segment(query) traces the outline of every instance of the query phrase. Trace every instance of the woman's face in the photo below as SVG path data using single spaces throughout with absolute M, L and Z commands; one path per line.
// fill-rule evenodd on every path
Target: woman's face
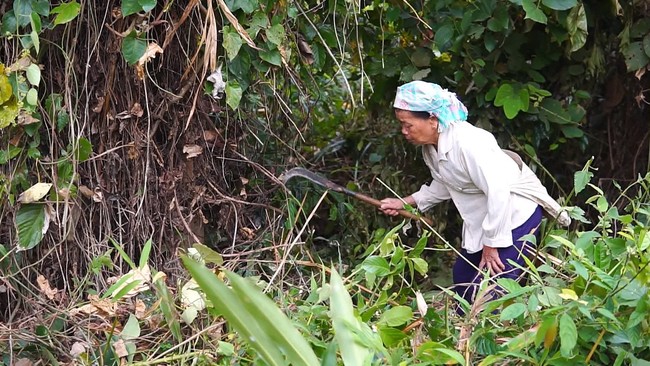
M 439 135 L 438 130 L 438 121 L 436 117 L 432 116 L 428 118 L 424 118 L 409 111 L 399 109 L 395 109 L 395 116 L 401 124 L 401 131 L 405 138 L 411 143 L 415 145 L 437 144 Z

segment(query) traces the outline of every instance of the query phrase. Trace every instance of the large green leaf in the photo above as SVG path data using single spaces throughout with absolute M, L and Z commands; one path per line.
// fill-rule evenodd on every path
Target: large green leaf
M 378 322 L 380 324 L 384 324 L 390 326 L 399 326 L 411 320 L 413 316 L 413 312 L 411 308 L 407 306 L 396 306 L 384 312 L 381 316 Z
M 10 99 L 13 95 L 13 90 L 8 77 L 3 73 L 5 72 L 0 72 L 0 105 L 1 105 Z M 0 71 L 4 70 L 4 67 L 0 67 Z
M 571 46 L 571 52 L 577 51 L 579 49 L 583 47 L 586 42 L 587 37 L 588 33 L 588 27 L 586 13 L 583 5 L 581 5 L 572 9 L 567 19 L 567 27 L 569 31 Z
M 80 4 L 75 0 L 67 3 L 64 3 L 52 9 L 51 14 L 57 14 L 55 18 L 54 23 L 56 25 L 68 23 L 77 17 L 80 11 Z
M 43 237 L 43 231 L 45 224 L 45 205 L 41 204 L 23 204 L 18 210 L 15 218 L 18 235 L 18 244 L 21 249 L 26 250 L 33 248 L 40 243 Z
M 123 55 L 125 59 L 130 65 L 134 65 L 142 56 L 145 52 L 147 47 L 147 43 L 145 40 L 138 38 L 135 30 L 128 35 L 128 36 L 123 39 L 122 44 L 121 50 Z
M 157 0 L 138 0 L 139 3 L 141 7 L 144 12 L 148 12 L 154 9 L 157 4 Z
M 628 71 L 633 72 L 637 70 L 641 69 L 647 66 L 650 62 L 650 58 L 645 51 L 643 42 L 632 42 L 629 46 L 622 50 L 625 57 L 625 61 Z
M 223 46 L 226 51 L 229 60 L 233 60 L 238 54 L 243 42 L 240 35 L 229 26 L 224 26 L 223 31 Z
M 271 300 L 249 281 L 231 272 L 227 272 L 227 276 L 231 283 L 232 289 L 227 286 L 205 267 L 183 255 L 182 261 L 197 283 L 214 306 L 224 317 L 233 328 L 237 331 L 262 358 L 270 366 L 291 364 L 298 366 L 303 365 L 316 366 L 320 364 L 311 347 L 289 320 Z
M 516 117 L 520 111 L 527 111 L 529 107 L 529 94 L 527 88 L 515 88 L 512 84 L 504 83 L 499 88 L 495 98 L 494 105 L 498 107 L 502 107 L 507 118 L 512 119 Z
M 508 306 L 501 312 L 500 317 L 502 321 L 507 321 L 512 320 L 519 317 L 520 316 L 525 313 L 526 309 L 526 305 L 522 303 L 514 303 Z
M 75 150 L 75 158 L 80 162 L 86 161 L 90 156 L 92 152 L 92 145 L 91 143 L 88 139 L 81 137 L 78 139 L 78 143 Z
M 389 274 L 390 270 L 388 261 L 384 258 L 379 256 L 369 256 L 362 264 L 362 268 L 367 272 L 374 274 L 378 276 L 385 276 Z
M 554 10 L 567 10 L 572 8 L 576 6 L 577 4 L 577 0 L 542 0 L 542 3 L 546 6 Z
M 5 33 L 16 34 L 18 31 L 18 23 L 13 10 L 10 10 L 5 13 L 2 18 L 2 25 L 1 30 L 3 36 Z
M 543 11 L 539 7 L 536 1 L 532 0 L 523 0 L 522 5 L 526 13 L 525 19 L 530 19 L 538 23 L 547 24 L 547 18 Z
M 243 93 L 243 91 L 241 87 L 238 82 L 234 81 L 227 81 L 225 90 L 226 96 L 226 103 L 234 110 L 238 109 Z
M 259 55 L 261 59 L 273 65 L 280 66 L 282 61 L 280 53 L 278 49 L 276 48 L 272 48 L 268 50 L 263 50 L 259 51 Z
M 593 173 L 587 170 L 585 170 L 581 171 L 575 172 L 574 177 L 574 186 L 575 194 L 577 194 L 584 190 L 589 182 L 593 176 Z
M 139 0 L 122 0 L 121 4 L 121 8 L 122 14 L 125 17 L 136 13 L 141 11 L 142 9 L 142 5 L 141 5 Z
M 19 106 L 16 99 L 12 97 L 11 99 L 0 106 L 0 129 L 4 128 L 14 123 L 19 113 Z
M 272 26 L 265 31 L 268 41 L 276 45 L 280 45 L 285 38 L 286 38 L 284 26 L 281 24 L 277 24 Z
M 32 7 L 31 0 L 13 0 L 13 11 L 18 24 L 20 27 L 30 24 L 31 20 Z
M 32 10 L 38 14 L 39 15 L 46 17 L 50 15 L 50 1 L 48 0 L 31 0 Z
M 340 276 L 336 270 L 332 268 L 330 283 L 331 290 L 330 303 L 330 312 L 333 323 L 334 333 L 334 337 L 338 344 L 343 362 L 345 366 L 361 366 L 370 365 L 370 358 L 371 354 L 368 348 L 362 345 L 358 338 L 357 334 L 361 332 L 359 324 L 359 320 L 355 317 L 353 304 Z
M 561 349 L 562 356 L 569 357 L 572 351 L 575 347 L 577 343 L 577 331 L 576 326 L 571 316 L 565 313 L 560 317 L 559 330 Z

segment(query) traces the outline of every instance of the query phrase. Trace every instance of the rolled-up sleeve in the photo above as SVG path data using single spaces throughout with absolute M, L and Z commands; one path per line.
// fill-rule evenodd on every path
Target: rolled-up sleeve
M 481 225 L 483 232 L 483 245 L 499 248 L 512 246 L 512 240 L 510 214 L 511 196 L 510 188 L 511 182 L 500 165 L 503 161 L 503 153 L 494 142 L 494 144 L 487 143 L 479 144 L 462 144 L 459 150 L 464 161 L 471 180 L 487 196 L 487 214 Z
M 417 207 L 420 211 L 425 211 L 440 202 L 447 200 L 451 198 L 449 191 L 445 185 L 434 180 L 430 184 L 421 186 L 420 190 L 412 194 L 412 196 L 416 203 Z

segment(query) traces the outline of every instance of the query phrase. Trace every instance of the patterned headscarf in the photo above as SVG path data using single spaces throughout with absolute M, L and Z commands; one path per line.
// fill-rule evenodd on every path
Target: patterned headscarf
M 439 122 L 439 129 L 444 130 L 450 123 L 460 121 L 466 121 L 468 114 L 467 108 L 458 99 L 454 93 L 442 88 L 438 84 L 421 81 L 413 81 L 398 87 L 394 104 L 394 107 L 404 110 L 416 112 L 428 112 L 436 117 Z

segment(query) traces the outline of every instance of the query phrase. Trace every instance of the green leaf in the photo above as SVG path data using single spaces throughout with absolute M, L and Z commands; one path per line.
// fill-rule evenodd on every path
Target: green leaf
M 647 296 L 642 296 L 638 301 L 636 306 L 633 311 L 628 320 L 627 327 L 625 328 L 630 329 L 639 324 L 647 318 L 649 310 L 650 310 L 648 304 Z
M 193 246 L 198 252 L 203 260 L 207 263 L 211 263 L 219 265 L 223 265 L 223 258 L 219 253 L 205 245 L 200 243 L 194 243 Z
M 40 47 L 40 40 L 36 31 L 31 31 L 30 34 L 30 38 L 35 49 L 36 53 L 39 53 Z
M 231 26 L 225 26 L 223 31 L 224 36 L 223 45 L 228 57 L 228 59 L 233 60 L 238 54 L 243 43 L 243 41 L 238 33 L 232 30 Z
M 10 125 L 14 123 L 19 113 L 19 106 L 17 102 L 16 98 L 12 98 L 7 102 L 6 102 L 0 106 L 0 129 L 5 128 Z
M 561 102 L 555 99 L 551 98 L 545 98 L 540 104 L 540 119 L 547 120 L 554 123 L 561 124 L 565 124 L 574 123 L 571 118 L 569 114 L 563 107 Z
M 330 310 L 334 331 L 334 337 L 338 344 L 344 365 L 367 365 L 366 359 L 370 356 L 369 350 L 360 343 L 356 334 L 360 331 L 359 321 L 355 316 L 352 301 L 345 287 L 341 278 L 336 270 L 332 267 L 330 283 L 331 288 L 330 305 Z
M 75 158 L 80 162 L 86 161 L 90 156 L 92 152 L 92 146 L 91 142 L 87 139 L 82 137 L 80 137 L 77 144 L 75 154 Z
M 425 259 L 419 258 L 411 258 L 412 261 L 415 269 L 420 275 L 426 275 L 428 271 L 428 264 Z
M 263 50 L 259 51 L 259 55 L 261 59 L 273 65 L 280 66 L 282 61 L 280 53 L 278 49 L 276 48 L 272 48 L 274 49 L 267 50 Z
M 410 336 L 397 328 L 379 326 L 378 331 L 382 341 L 387 347 L 393 347 L 399 344 L 403 340 Z
M 362 264 L 362 268 L 367 272 L 374 274 L 378 276 L 387 276 L 390 272 L 389 263 L 385 258 L 377 256 L 370 256 L 366 258 Z
M 31 20 L 32 7 L 31 0 L 13 0 L 13 11 L 18 24 L 20 27 L 30 24 Z
M 537 3 L 533 0 L 523 0 L 522 5 L 526 13 L 525 19 L 530 19 L 538 23 L 547 24 L 547 18 L 543 11 L 539 8 Z
M 178 314 L 176 310 L 176 305 L 172 295 L 165 283 L 163 278 L 159 278 L 153 284 L 158 296 L 160 300 L 160 309 L 171 332 L 175 339 L 179 342 L 183 339 L 180 327 L 180 323 Z
M 128 36 L 123 39 L 122 44 L 121 51 L 125 59 L 129 65 L 133 65 L 143 56 L 145 52 L 147 47 L 147 43 L 145 40 L 138 38 L 136 32 L 132 31 Z
M 588 34 L 588 28 L 587 19 L 584 7 L 581 3 L 581 5 L 572 9 L 567 19 L 567 27 L 569 31 L 571 47 L 570 51 L 574 52 L 583 47 L 586 42 Z
M 643 42 L 632 42 L 629 46 L 623 49 L 623 53 L 627 67 L 627 71 L 633 72 L 645 67 L 650 61 L 650 57 L 645 53 Z
M 461 365 L 465 365 L 465 359 L 461 354 L 454 350 L 447 349 L 443 344 L 437 342 L 429 341 L 420 346 L 417 351 L 417 359 L 421 361 L 425 361 L 435 365 L 449 364 L 453 364 L 457 363 Z
M 138 2 L 141 8 L 144 12 L 148 12 L 152 10 L 156 7 L 157 3 L 157 0 L 138 0 Z
M 227 81 L 225 90 L 226 94 L 226 103 L 235 111 L 239 106 L 240 102 L 242 98 L 243 91 L 240 86 L 238 82 L 234 81 Z
M 377 324 L 382 324 L 393 327 L 402 325 L 407 322 L 413 318 L 413 312 L 411 308 L 407 306 L 395 306 L 382 314 Z
M 500 317 L 501 321 L 508 321 L 517 318 L 526 312 L 526 305 L 525 305 L 521 303 L 514 303 L 502 310 Z
M 434 42 L 438 49 L 442 51 L 446 50 L 446 46 L 452 38 L 454 34 L 454 26 L 451 24 L 445 24 L 436 31 L 434 38 Z
M 4 104 L 7 101 L 13 96 L 13 91 L 10 81 L 9 83 L 9 79 L 4 73 L 0 73 L 0 105 Z
M 143 268 L 147 265 L 150 254 L 152 247 L 152 240 L 153 239 L 149 238 L 144 245 L 140 255 L 138 266 L 138 268 L 142 269 Z
M 31 15 L 31 21 L 32 33 L 34 33 L 38 38 L 38 33 L 40 33 L 42 29 L 42 22 L 40 17 L 37 12 L 33 12 Z M 49 8 L 48 11 L 49 13 Z
M 276 24 L 265 30 L 265 31 L 268 41 L 274 44 L 279 46 L 286 37 L 284 26 L 281 24 Z
M 565 137 L 570 138 L 579 138 L 583 136 L 584 136 L 584 132 L 576 125 L 563 125 L 562 127 L 561 125 L 561 130 Z
M 42 204 L 23 204 L 19 208 L 15 218 L 18 237 L 18 246 L 23 250 L 31 249 L 40 243 L 43 237 L 43 232 L 45 225 L 45 206 Z
M 254 39 L 257 35 L 260 30 L 265 29 L 269 26 L 269 21 L 267 16 L 265 12 L 257 11 L 253 16 L 249 24 L 249 28 L 247 29 L 247 33 Z
M 35 106 L 38 104 L 38 93 L 36 89 L 32 88 L 30 88 L 25 98 L 26 102 L 30 105 Z
M 650 32 L 643 37 L 643 41 L 642 42 L 644 51 L 649 58 L 650 56 Z
M 542 0 L 542 3 L 546 6 L 554 10 L 567 10 L 572 8 L 576 6 L 577 4 L 577 0 Z
M 139 0 L 122 0 L 121 8 L 122 16 L 125 17 L 143 10 Z
M 39 15 L 46 17 L 50 15 L 50 1 L 48 0 L 31 0 L 32 10 L 38 14 Z
M 577 343 L 577 331 L 576 326 L 571 316 L 565 313 L 560 318 L 559 326 L 559 330 L 561 349 L 561 354 L 565 357 L 570 357 L 572 352 L 575 347 Z
M 266 363 L 272 366 L 284 364 L 318 366 L 319 362 L 310 346 L 286 316 L 277 306 L 250 281 L 231 272 L 225 272 L 231 284 L 232 289 L 227 286 L 205 267 L 183 255 L 182 261 L 197 283 L 214 306 L 237 332 L 249 343 L 250 348 L 254 349 Z
M 498 107 L 502 106 L 506 116 L 509 119 L 513 119 L 521 110 L 528 109 L 528 92 L 524 88 L 518 92 L 516 92 L 512 84 L 504 83 L 499 88 L 495 98 L 494 105 Z M 526 95 L 522 97 L 521 91 L 524 90 Z M 525 105 L 523 100 L 525 96 Z
M 129 314 L 129 318 L 127 322 L 120 333 L 120 337 L 124 340 L 133 340 L 139 337 L 141 331 L 138 320 L 133 314 Z
M 57 14 L 54 21 L 54 25 L 58 25 L 67 23 L 75 19 L 78 15 L 80 11 L 80 4 L 76 0 L 66 3 L 64 3 L 52 9 L 51 14 Z
M 36 64 L 32 64 L 28 66 L 27 65 L 27 70 L 25 71 L 27 75 L 27 81 L 34 86 L 38 86 L 38 85 L 41 81 L 41 69 Z
M 1 30 L 3 35 L 6 33 L 14 34 L 18 33 L 18 27 L 19 29 L 18 23 L 13 10 L 9 10 L 3 15 L 2 20 L 2 26 Z
M 594 174 L 587 170 L 582 170 L 584 171 L 579 171 L 574 173 L 574 189 L 576 194 L 580 193 L 581 191 L 585 189 L 587 185 L 593 176 L 593 175 Z

